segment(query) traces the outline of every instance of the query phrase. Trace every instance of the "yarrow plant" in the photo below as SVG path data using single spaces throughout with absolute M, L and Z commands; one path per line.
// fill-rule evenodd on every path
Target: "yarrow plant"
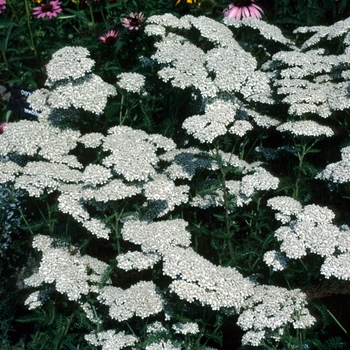
M 270 349 L 311 347 L 318 344 L 314 301 L 317 288 L 333 283 L 325 295 L 343 292 L 348 287 L 331 282 L 346 283 L 349 279 L 350 232 L 347 217 L 338 218 L 332 208 L 344 201 L 342 190 L 348 195 L 348 146 L 344 145 L 338 158 L 317 148 L 336 147 L 335 136 L 346 134 L 348 122 L 348 22 L 325 28 L 297 29 L 298 41 L 289 40 L 277 27 L 259 20 L 262 12 L 256 6 L 251 10 L 236 10 L 220 22 L 204 16 L 157 14 L 145 19 L 143 13 L 132 12 L 123 22 L 128 39 L 142 35 L 143 45 L 149 49 L 139 53 L 132 69 L 119 70 L 105 81 L 96 73 L 110 69 L 109 65 L 95 68 L 95 55 L 82 46 L 65 46 L 54 52 L 46 67 L 46 82 L 27 98 L 30 108 L 38 113 L 37 120 L 19 120 L 5 125 L 0 144 L 0 182 L 15 194 L 16 216 L 30 234 L 36 268 L 28 266 L 24 281 L 26 298 L 24 303 L 33 314 L 19 319 L 23 322 L 33 319 L 41 325 L 30 345 L 36 350 L 46 338 L 49 347 L 120 349 L 183 349 L 204 350 L 226 348 L 231 341 L 233 322 L 243 348 L 262 346 Z M 125 39 L 111 29 L 99 38 L 104 44 L 118 41 L 113 50 Z M 314 46 L 327 45 L 328 41 L 339 43 L 339 52 L 330 52 Z M 335 348 L 343 343 L 330 338 Z M 27 212 L 21 209 L 20 202 L 29 206 Z M 225 329 L 230 324 L 230 341 Z M 324 205 L 329 196 L 335 202 Z M 345 329 L 330 311 L 337 325 Z M 11 202 L 8 194 L 1 197 Z

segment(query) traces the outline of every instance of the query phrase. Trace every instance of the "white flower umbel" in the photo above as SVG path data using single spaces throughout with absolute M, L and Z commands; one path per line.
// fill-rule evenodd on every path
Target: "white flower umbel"
M 195 252 L 190 248 L 174 247 L 163 252 L 163 273 L 173 278 L 173 282 L 169 286 L 171 291 L 179 296 L 180 299 L 190 302 L 199 301 L 203 306 L 208 305 L 214 310 L 219 310 L 222 308 L 229 308 L 237 311 L 244 303 L 245 298 L 249 296 L 252 292 L 252 282 L 244 278 L 235 268 L 216 266 Z
M 116 333 L 115 334 L 115 330 L 109 330 L 101 332 L 96 333 L 92 333 L 85 335 L 85 339 L 92 345 L 97 346 L 102 346 L 102 350 L 119 350 L 134 345 L 138 342 L 138 338 L 133 335 L 127 335 L 124 331 Z
M 289 290 L 279 287 L 263 285 L 255 285 L 253 294 L 248 299 L 243 311 L 240 315 L 237 323 L 243 330 L 248 332 L 242 339 L 243 345 L 251 345 L 256 346 L 260 345 L 261 340 L 267 337 L 278 339 L 283 334 L 283 330 L 287 324 L 292 324 L 295 329 L 304 329 L 311 326 L 316 322 L 315 318 L 311 316 L 309 312 L 306 308 L 306 295 L 298 289 L 293 290 Z
M 276 26 L 269 24 L 265 21 L 261 21 L 253 17 L 243 18 L 240 20 L 233 18 L 224 17 L 223 22 L 226 25 L 230 27 L 231 26 L 235 28 L 244 27 L 249 27 L 255 29 L 257 29 L 264 38 L 270 41 L 274 41 L 281 44 L 289 46 L 294 46 L 293 42 L 289 39 L 288 39 L 283 35 L 281 30 Z
M 48 93 L 46 103 L 50 108 L 65 109 L 72 107 L 90 112 L 99 115 L 102 113 L 107 103 L 107 97 L 116 95 L 116 89 L 111 85 L 105 82 L 98 76 L 94 74 L 90 74 L 71 82 L 57 85 L 53 90 Z
M 182 347 L 179 345 L 174 346 L 170 340 L 165 341 L 163 340 L 162 340 L 158 342 L 154 342 L 146 346 L 145 350 L 180 350 Z
M 296 219 L 291 221 L 289 226 L 283 226 L 275 231 L 275 237 L 279 240 L 283 242 L 280 250 L 286 253 L 287 257 L 297 259 L 307 254 L 307 248 L 311 252 L 323 256 L 327 256 L 333 254 L 337 245 L 337 238 L 339 234 L 339 228 L 331 223 L 335 216 L 330 209 L 312 204 L 304 207 L 303 210 L 296 214 Z
M 235 117 L 238 106 L 231 102 L 227 102 L 222 100 L 215 100 L 212 104 L 208 104 L 205 109 L 205 115 L 197 115 L 190 117 L 185 120 L 183 124 L 183 128 L 187 131 L 188 134 L 192 135 L 203 143 L 211 143 L 217 137 L 221 135 L 225 135 L 227 133 L 229 125 L 235 123 Z
M 163 251 L 175 246 L 180 245 L 186 247 L 190 245 L 191 234 L 186 229 L 188 223 L 181 219 L 177 219 L 173 220 L 168 220 L 150 223 L 143 222 L 135 220 L 131 220 L 124 223 L 121 233 L 122 233 L 123 239 L 140 245 L 143 252 L 149 253 L 149 252 L 153 253 L 157 252 L 162 253 Z
M 350 30 L 350 20 L 349 18 L 339 21 L 334 24 L 329 26 L 299 27 L 293 33 L 305 33 L 309 32 L 316 33 L 304 43 L 301 48 L 306 49 L 319 43 L 323 39 L 330 40 L 334 38 L 342 36 Z
M 200 332 L 199 327 L 197 323 L 189 322 L 187 323 L 177 323 L 172 326 L 172 329 L 176 332 L 174 333 L 186 335 L 189 334 L 196 334 Z
M 109 307 L 109 314 L 111 318 L 120 321 L 125 321 L 135 316 L 143 318 L 159 313 L 163 308 L 163 300 L 154 283 L 146 281 L 141 281 L 125 290 L 111 286 L 106 286 L 98 290 L 99 294 L 97 298 L 101 303 Z
M 274 210 L 279 211 L 275 215 L 276 220 L 280 221 L 284 224 L 289 223 L 287 222 L 291 221 L 291 216 L 295 216 L 297 214 L 302 211 L 302 207 L 301 203 L 291 197 L 283 196 L 279 196 L 269 199 L 267 202 L 267 206 L 269 206 Z
M 287 265 L 288 259 L 281 253 L 274 250 L 270 251 L 267 251 L 264 255 L 263 259 L 265 263 L 269 266 L 270 266 L 273 271 L 280 271 L 285 269 Z
M 51 247 L 53 240 L 46 236 L 38 235 L 34 237 L 33 246 L 42 252 L 43 256 L 38 271 L 30 277 L 25 279 L 25 283 L 29 286 L 38 287 L 44 284 L 53 284 L 58 292 L 67 295 L 68 299 L 76 301 L 80 300 L 83 295 L 89 294 L 91 284 L 100 282 L 105 271 L 108 265 L 94 258 L 81 256 L 78 252 L 71 253 L 70 249 L 65 246 Z
M 126 90 L 126 91 L 140 94 L 145 84 L 145 76 L 142 75 L 138 73 L 122 73 L 117 76 L 118 80 L 117 85 L 121 88 Z
M 177 149 L 169 151 L 159 157 L 160 161 L 161 160 L 171 164 L 166 168 L 165 173 L 169 175 L 170 178 L 174 180 L 179 179 L 186 179 L 191 180 L 195 174 L 197 169 L 217 170 L 218 166 L 216 162 L 211 158 L 208 152 L 202 151 L 196 148 L 191 147 L 184 149 Z
M 158 262 L 161 260 L 161 256 L 159 254 L 139 252 L 137 251 L 133 252 L 129 251 L 128 253 L 117 255 L 118 268 L 128 271 L 135 269 L 139 271 L 151 268 Z
M 48 78 L 47 86 L 51 84 L 50 83 L 66 79 L 77 79 L 84 76 L 85 74 L 90 72 L 95 63 L 93 59 L 87 58 L 90 54 L 86 48 L 82 47 L 75 47 L 67 46 L 55 52 L 46 67 Z
M 350 146 L 341 149 L 341 161 L 334 163 L 328 164 L 325 169 L 316 176 L 316 179 L 328 180 L 334 183 L 346 183 L 350 182 Z
M 183 185 L 175 186 L 175 183 L 165 175 L 157 174 L 152 177 L 152 181 L 147 182 L 143 187 L 144 194 L 148 201 L 165 208 L 156 213 L 156 217 L 160 217 L 171 211 L 175 210 L 175 207 L 183 203 L 188 203 L 188 198 L 189 186 Z
M 81 132 L 72 130 L 61 130 L 61 129 L 34 121 L 22 120 L 18 122 L 10 123 L 6 126 L 6 133 L 1 135 L 0 150 L 0 155 L 6 155 L 15 154 L 33 156 L 38 155 L 54 163 L 65 163 L 72 167 L 82 168 L 82 166 L 77 160 L 75 156 L 68 154 L 75 148 Z
M 282 132 L 289 132 L 293 135 L 297 136 L 318 137 L 324 136 L 329 137 L 333 136 L 334 134 L 333 130 L 330 127 L 321 125 L 316 122 L 309 120 L 304 121 L 288 122 L 282 124 L 275 129 Z
M 118 174 L 122 175 L 127 181 L 138 181 L 147 180 L 149 176 L 154 176 L 156 173 L 154 167 L 159 159 L 156 154 L 157 148 L 169 147 L 169 143 L 163 146 L 164 142 L 158 146 L 154 143 L 152 136 L 141 130 L 135 130 L 129 127 L 123 126 L 119 126 L 109 129 L 108 134 L 104 139 L 103 144 L 103 149 L 112 153 L 109 156 L 105 157 L 102 162 L 106 167 L 111 168 Z
M 147 328 L 147 333 L 151 333 L 166 332 L 167 330 L 160 321 L 156 321 L 153 323 L 148 325 Z
M 327 256 L 322 266 L 321 267 L 321 272 L 326 278 L 330 278 L 333 276 L 339 279 L 344 280 L 350 280 L 350 252 L 346 252 L 348 253 L 344 253 L 337 255 L 335 255 Z

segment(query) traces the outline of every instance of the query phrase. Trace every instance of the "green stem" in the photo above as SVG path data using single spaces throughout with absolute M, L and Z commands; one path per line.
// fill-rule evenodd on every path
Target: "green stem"
M 31 49 L 33 50 L 36 57 L 37 57 L 37 53 L 36 48 L 34 43 L 34 39 L 32 30 L 30 24 L 30 16 L 28 0 L 24 0 L 25 2 L 25 6 L 27 19 L 27 23 L 30 39 L 32 45 Z
M 350 337 L 347 331 L 346 330 L 337 319 L 330 311 L 330 310 L 327 309 L 327 311 L 329 314 L 337 324 L 343 331 L 348 337 Z
M 95 24 L 93 12 L 91 3 L 89 1 L 89 8 L 91 20 L 93 25 L 95 26 Z
M 10 70 L 8 61 L 7 60 L 6 55 L 4 51 L 1 46 L 0 44 L 1 54 L 1 55 L 5 64 L 5 67 L 4 67 L 7 72 L 11 74 L 14 78 L 17 78 L 17 76 Z

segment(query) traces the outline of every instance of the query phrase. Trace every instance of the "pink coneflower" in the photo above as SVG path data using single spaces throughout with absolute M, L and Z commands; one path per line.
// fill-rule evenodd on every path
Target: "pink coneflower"
M 61 6 L 61 2 L 57 0 L 52 0 L 54 1 L 48 1 L 48 3 L 42 4 L 38 7 L 34 7 L 33 10 L 33 15 L 38 18 L 43 18 L 47 17 L 52 20 L 52 17 L 57 17 L 58 13 L 62 12 Z
M 122 25 L 130 30 L 138 30 L 141 26 L 145 20 L 145 18 L 142 12 L 138 13 L 131 13 L 126 17 L 123 19 L 123 23 Z
M 4 127 L 9 123 L 5 122 L 1 124 L 0 125 L 0 134 L 3 134 L 4 132 Z
M 4 0 L 0 0 L 0 13 L 4 10 L 6 9 L 6 1 Z
M 99 39 L 102 43 L 110 45 L 114 43 L 118 40 L 119 36 L 119 32 L 117 32 L 114 30 L 109 30 L 109 31 L 99 37 Z
M 242 18 L 253 17 L 261 20 L 263 11 L 259 6 L 254 3 L 254 0 L 235 0 L 233 4 L 232 2 L 224 11 L 224 16 L 230 18 L 235 18 L 239 20 Z

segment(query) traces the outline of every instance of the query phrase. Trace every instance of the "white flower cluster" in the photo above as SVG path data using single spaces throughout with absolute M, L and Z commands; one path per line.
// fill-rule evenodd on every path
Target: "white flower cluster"
M 22 120 L 18 122 L 10 123 L 6 127 L 6 133 L 1 135 L 0 154 L 4 156 L 14 154 L 30 156 L 38 155 L 43 158 L 54 163 L 62 163 L 67 164 L 71 167 L 81 168 L 82 166 L 73 155 L 69 155 L 69 152 L 75 148 L 80 135 L 80 131 L 68 130 L 62 130 L 61 129 L 34 121 Z
M 85 335 L 85 339 L 91 344 L 95 346 L 102 346 L 102 350 L 119 350 L 129 346 L 132 346 L 139 341 L 134 335 L 127 335 L 124 331 L 116 333 L 113 329 L 101 332 L 96 333 L 92 333 Z
M 159 254 L 139 252 L 137 251 L 133 252 L 129 251 L 127 253 L 118 255 L 117 258 L 118 264 L 118 268 L 128 271 L 135 269 L 139 271 L 147 269 L 153 267 L 161 258 Z
M 328 164 L 325 169 L 316 176 L 316 179 L 328 180 L 334 183 L 346 183 L 350 182 L 350 146 L 341 149 L 341 161 L 334 163 Z
M 145 28 L 147 35 L 154 35 L 162 38 L 155 45 L 158 51 L 151 57 L 163 66 L 157 74 L 165 81 L 171 81 L 172 85 L 183 89 L 189 87 L 196 89 L 205 98 L 220 99 L 221 93 L 236 93 L 247 101 L 254 101 L 269 104 L 273 103 L 271 92 L 269 75 L 257 69 L 257 63 L 254 57 L 245 51 L 239 43 L 235 40 L 231 31 L 227 26 L 205 16 L 195 17 L 188 15 L 183 17 L 179 20 L 172 17 L 169 23 L 165 20 L 169 15 L 150 17 L 148 21 L 150 28 Z M 172 33 L 171 30 L 179 27 L 188 29 L 192 27 L 198 29 L 202 37 L 212 43 L 214 47 L 206 52 L 191 43 L 183 37 Z M 251 23 L 249 26 L 258 27 L 266 36 L 269 31 L 271 37 L 277 38 L 278 34 L 272 36 L 272 28 L 279 31 L 274 27 L 269 28 L 267 23 L 263 29 L 262 24 Z M 242 135 L 251 128 L 246 122 L 237 131 L 238 125 L 231 130 L 238 135 Z M 291 43 L 280 34 L 278 40 L 287 44 Z M 201 142 L 211 142 L 210 139 Z M 161 30 L 161 26 L 167 30 Z M 156 23 L 157 28 L 153 27 Z
M 285 269 L 287 265 L 288 259 L 280 252 L 278 252 L 274 250 L 270 251 L 267 251 L 264 255 L 263 259 L 266 264 L 272 268 L 272 271 L 280 271 Z
M 274 41 L 281 44 L 289 46 L 294 46 L 292 41 L 284 36 L 281 30 L 277 26 L 271 25 L 264 21 L 261 21 L 253 17 L 243 18 L 240 21 L 234 18 L 230 18 L 224 17 L 223 23 L 230 27 L 231 26 L 235 28 L 245 27 L 249 27 L 258 30 L 263 37 L 270 41 Z
M 243 337 L 242 344 L 245 345 L 259 346 L 262 339 L 270 337 L 276 339 L 280 338 L 283 334 L 283 330 L 287 324 L 292 324 L 295 329 L 304 329 L 313 325 L 316 321 L 306 308 L 306 295 L 297 289 L 293 290 L 272 286 L 262 285 L 255 285 L 253 295 L 247 299 L 247 303 L 244 307 L 244 311 L 240 315 L 237 323 L 243 330 L 248 332 Z
M 159 159 L 168 163 L 170 163 L 170 165 L 166 167 L 165 172 L 170 178 L 174 180 L 179 179 L 186 179 L 191 180 L 195 174 L 197 169 L 217 170 L 218 166 L 216 162 L 211 158 L 209 153 L 196 148 L 190 147 L 185 149 L 176 149 L 169 151 L 164 154 L 159 156 Z
M 221 100 L 215 100 L 212 104 L 208 104 L 205 109 L 205 115 L 198 115 L 187 118 L 183 124 L 183 128 L 187 131 L 188 134 L 192 135 L 203 143 L 211 143 L 217 137 L 221 135 L 225 135 L 227 133 L 228 125 L 230 124 L 234 124 L 236 112 L 239 106 L 230 102 L 226 102 Z
M 95 65 L 95 61 L 87 57 L 91 54 L 86 48 L 82 47 L 73 47 L 67 46 L 55 52 L 46 67 L 49 82 L 54 82 L 71 78 L 74 80 L 83 77 L 87 73 L 91 72 L 91 68 Z
M 181 334 L 185 335 L 190 334 L 195 334 L 199 333 L 199 327 L 197 323 L 189 322 L 187 323 L 177 323 L 172 326 L 176 334 Z
M 103 159 L 102 163 L 107 167 L 112 167 L 115 172 L 122 175 L 127 181 L 138 181 L 147 180 L 149 176 L 155 176 L 156 172 L 154 167 L 158 160 L 158 158 L 156 154 L 157 148 L 163 148 L 163 144 L 155 145 L 152 136 L 141 130 L 135 130 L 129 127 L 123 126 L 117 126 L 109 129 L 108 134 L 104 139 L 103 144 L 103 149 L 112 153 Z M 175 144 L 173 142 L 173 148 L 175 148 Z M 168 149 L 169 145 L 166 146 Z
M 350 19 L 348 18 L 337 22 L 332 25 L 328 26 L 300 27 L 295 30 L 294 33 L 304 33 L 311 32 L 316 33 L 307 40 L 305 41 L 301 48 L 306 49 L 319 43 L 323 39 L 331 40 L 334 38 L 342 36 L 346 33 L 348 33 L 350 29 Z
M 163 252 L 163 273 L 173 278 L 173 282 L 169 286 L 171 291 L 179 296 L 179 298 L 190 302 L 198 301 L 202 305 L 208 305 L 214 310 L 219 310 L 222 308 L 229 308 L 236 312 L 244 304 L 245 300 L 252 292 L 253 283 L 243 277 L 235 268 L 216 266 L 195 252 L 190 248 L 174 247 Z
M 163 340 L 159 341 L 161 342 L 157 342 L 151 343 L 152 344 L 146 346 L 145 350 L 180 350 L 181 348 L 181 346 L 174 345 L 170 340 L 165 341 Z
M 62 110 L 66 112 L 82 109 L 98 115 L 102 114 L 107 102 L 107 97 L 116 95 L 116 89 L 111 85 L 105 82 L 97 75 L 90 73 L 91 69 L 95 62 L 91 59 L 87 58 L 89 51 L 82 47 L 71 47 L 67 46 L 57 51 L 47 65 L 48 78 L 46 84 L 51 90 L 41 89 L 34 91 L 27 99 L 32 109 L 44 112 L 39 115 L 39 120 L 46 121 L 50 119 L 53 121 L 63 115 Z M 65 119 L 68 113 L 65 113 Z
M 291 221 L 291 217 L 296 215 L 297 214 L 302 211 L 302 207 L 301 203 L 294 199 L 290 197 L 284 196 L 279 196 L 269 199 L 267 202 L 267 206 L 269 206 L 274 210 L 279 211 L 275 215 L 276 220 L 280 221 L 284 224 L 285 224 Z
M 89 256 L 83 256 L 76 252 L 73 254 L 68 247 L 64 246 L 52 247 L 53 240 L 49 237 L 41 235 L 36 235 L 33 241 L 33 247 L 37 248 L 43 255 L 38 271 L 28 278 L 25 279 L 25 284 L 34 287 L 38 287 L 44 284 L 54 284 L 57 291 L 67 295 L 68 299 L 76 301 L 80 300 L 83 295 L 87 295 L 95 285 L 100 282 L 105 271 L 109 265 Z M 28 302 L 33 302 L 32 297 Z
M 145 84 L 145 77 L 142 75 L 138 73 L 121 73 L 116 77 L 120 79 L 117 83 L 117 84 L 120 88 L 124 89 L 129 92 L 137 93 L 141 93 L 142 90 Z
M 109 314 L 111 318 L 120 321 L 125 321 L 135 316 L 143 318 L 159 313 L 163 310 L 163 301 L 161 296 L 157 289 L 156 285 L 152 282 L 145 281 L 141 281 L 125 290 L 111 286 L 105 286 L 99 289 L 98 292 L 97 300 L 109 307 Z
M 285 132 L 289 132 L 295 136 L 318 137 L 324 136 L 329 137 L 333 136 L 334 134 L 333 130 L 330 127 L 321 125 L 316 122 L 309 120 L 304 120 L 306 121 L 287 122 L 280 125 L 276 128 L 278 131 Z

